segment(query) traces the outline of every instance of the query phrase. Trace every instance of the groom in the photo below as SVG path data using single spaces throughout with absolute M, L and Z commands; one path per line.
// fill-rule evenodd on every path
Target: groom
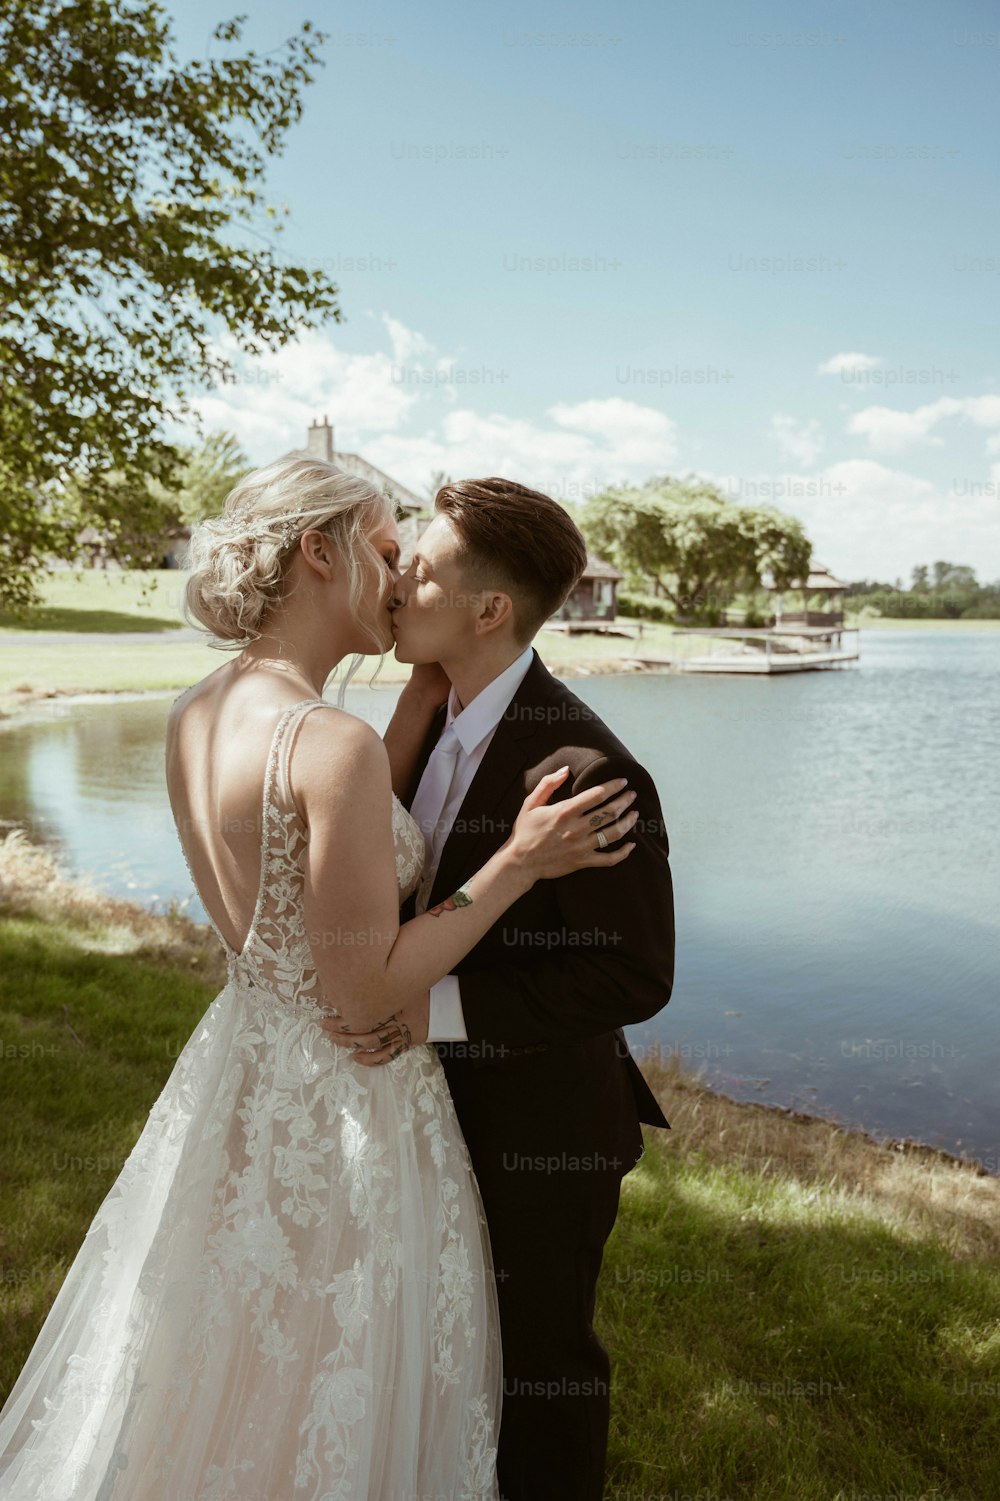
M 440 664 L 453 686 L 419 751 L 410 810 L 424 830 L 427 852 L 424 882 L 400 914 L 404 921 L 447 899 L 507 840 L 525 795 L 547 774 L 568 764 L 571 773 L 554 797 L 561 799 L 623 775 L 637 792 L 634 852 L 614 869 L 587 868 L 534 886 L 430 994 L 426 1020 L 418 1017 L 413 1041 L 436 1041 L 484 1201 L 497 1280 L 504 1372 L 498 1475 L 504 1501 L 601 1501 L 609 1415 L 609 1360 L 591 1324 L 604 1244 L 615 1223 L 621 1180 L 644 1151 L 640 1124 L 669 1125 L 631 1055 L 621 1027 L 651 1018 L 670 1000 L 674 961 L 673 899 L 666 832 L 653 780 L 596 714 L 546 670 L 530 643 L 541 626 L 561 606 L 587 564 L 584 540 L 568 513 L 552 499 L 512 482 L 493 478 L 447 485 L 437 493 L 435 519 L 418 541 L 411 566 L 397 584 L 393 617 L 398 661 Z

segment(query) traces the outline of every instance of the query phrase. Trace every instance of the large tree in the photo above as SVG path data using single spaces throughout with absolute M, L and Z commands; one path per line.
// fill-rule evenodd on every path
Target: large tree
M 264 201 L 262 183 L 268 158 L 281 152 L 288 129 L 300 116 L 303 89 L 312 81 L 323 36 L 309 24 L 267 55 L 241 50 L 242 17 L 223 23 L 212 33 L 221 55 L 190 62 L 179 61 L 165 10 L 149 0 L 4 0 L 0 16 L 0 606 L 31 602 L 37 573 L 49 555 L 72 559 L 80 525 L 96 527 L 110 555 L 125 563 L 143 559 L 148 544 L 134 502 L 150 478 L 169 485 L 179 454 L 163 437 L 165 420 L 190 411 L 189 397 L 207 385 L 234 378 L 219 335 L 246 355 L 276 349 L 305 328 L 340 317 L 336 286 L 320 271 L 289 263 L 274 244 L 284 212 Z
M 234 435 L 219 431 L 210 433 L 200 444 L 179 446 L 172 469 L 156 477 L 154 455 L 144 464 L 141 455 L 133 470 L 103 470 L 98 479 L 117 518 L 114 553 L 108 546 L 106 531 L 94 525 L 93 512 L 88 503 L 90 476 L 68 481 L 61 496 L 62 516 L 85 541 L 78 553 L 100 560 L 105 566 L 110 557 L 126 554 L 135 567 L 159 568 L 168 532 L 219 513 L 229 492 L 251 466 Z
M 177 520 L 182 524 L 191 524 L 220 513 L 227 495 L 252 466 L 233 433 L 214 431 L 201 444 L 187 447 L 183 450 L 181 463 L 174 482 L 162 492 L 162 499 L 175 505 Z
M 589 500 L 580 515 L 580 526 L 593 549 L 631 576 L 651 579 L 674 606 L 679 619 L 711 618 L 736 590 L 759 585 L 765 577 L 781 588 L 808 572 L 811 548 L 799 521 L 773 508 L 736 505 L 710 483 L 693 477 L 683 480 L 667 476 L 651 480 L 641 487 L 625 486 L 610 489 Z

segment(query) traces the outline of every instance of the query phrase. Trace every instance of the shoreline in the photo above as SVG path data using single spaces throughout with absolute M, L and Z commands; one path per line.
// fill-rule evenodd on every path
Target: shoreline
M 147 688 L 105 686 L 43 686 L 31 683 L 29 670 L 28 679 L 5 691 L 0 690 L 0 730 L 45 717 L 37 711 L 47 705 L 72 706 L 76 704 L 127 701 L 177 696 L 199 679 L 197 673 L 184 681 Z M 148 665 L 145 647 L 154 652 L 170 646 L 201 651 L 204 644 L 191 639 L 196 634 L 183 629 L 180 641 L 174 632 L 138 635 L 127 632 L 91 633 L 38 632 L 28 633 L 0 629 L 0 644 L 22 644 L 26 647 L 57 649 L 64 654 L 71 650 L 103 647 L 106 654 L 123 645 L 138 647 Z M 553 633 L 547 641 L 542 634 L 535 642 L 546 668 L 563 681 L 600 675 L 664 675 L 670 665 L 642 665 L 630 655 L 623 641 L 621 654 L 570 654 L 567 660 L 553 646 L 565 648 L 568 638 Z M 925 620 L 915 621 L 883 617 L 877 620 L 854 622 L 844 629 L 885 632 L 942 630 L 950 634 L 979 635 L 1000 629 L 1000 621 Z M 376 685 L 402 685 L 408 679 L 409 670 L 388 655 Z M 135 661 L 122 668 L 122 676 L 135 676 Z M 366 687 L 365 679 L 359 673 L 351 686 Z M 191 665 L 201 666 L 201 659 Z
M 899 1137 L 883 1136 L 863 1127 L 844 1124 L 832 1117 L 798 1110 L 793 1107 L 756 1101 L 742 1101 L 729 1094 L 701 1082 L 696 1075 L 682 1076 L 686 1082 L 679 1087 L 687 1087 L 688 1076 L 699 1091 L 717 1101 L 725 1101 L 746 1118 L 761 1114 L 814 1131 L 818 1129 L 875 1150 L 879 1154 L 890 1154 L 944 1166 L 954 1170 L 969 1170 L 978 1178 L 985 1178 L 1000 1184 L 1000 1171 L 993 1172 L 975 1158 L 964 1157 L 911 1136 Z M 647 1067 L 644 1071 L 647 1077 L 657 1078 L 658 1069 Z
M 0 830 L 0 917 L 30 917 L 55 926 L 69 925 L 85 939 L 97 928 L 115 932 L 122 953 L 132 954 L 147 945 L 182 970 L 196 970 L 221 988 L 226 978 L 226 956 L 211 926 L 170 905 L 163 911 L 153 911 L 137 900 L 104 893 L 85 879 L 69 877 L 53 855 L 16 826 Z M 746 1124 L 738 1134 L 744 1143 L 753 1137 L 753 1125 L 761 1125 L 764 1136 L 790 1133 L 808 1149 L 802 1160 L 820 1143 L 825 1153 L 861 1154 L 883 1163 L 909 1161 L 1000 1183 L 1000 1172 L 992 1172 L 976 1158 L 963 1157 L 915 1138 L 887 1136 L 819 1114 L 776 1103 L 739 1099 L 706 1083 L 697 1071 L 686 1066 L 667 1054 L 643 1064 L 643 1072 L 659 1098 L 669 1120 L 681 1097 L 689 1105 L 693 1099 L 695 1117 L 702 1108 Z
M 123 702 L 177 697 L 192 685 L 184 684 L 179 686 L 142 689 L 119 689 L 35 688 L 28 690 L 18 690 L 16 700 L 4 704 L 0 697 L 0 732 L 29 722 L 44 720 L 45 714 L 37 712 L 47 705 L 71 707 L 81 704 Z M 617 659 L 582 659 L 571 663 L 545 662 L 547 669 L 562 680 L 599 675 L 631 675 L 637 671 L 654 675 L 659 669 L 638 667 Z M 408 679 L 408 673 L 383 670 L 371 691 L 377 691 L 380 686 L 402 688 Z M 350 685 L 351 689 L 369 687 L 368 683 L 358 674 Z

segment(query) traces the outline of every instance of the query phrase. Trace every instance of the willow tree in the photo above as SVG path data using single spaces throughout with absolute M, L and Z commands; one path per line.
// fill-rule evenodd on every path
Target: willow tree
M 287 211 L 266 202 L 262 185 L 269 159 L 280 154 L 318 64 L 323 35 L 307 22 L 281 46 L 265 55 L 241 48 L 243 17 L 221 23 L 212 34 L 219 56 L 181 62 L 166 11 L 151 0 L 5 0 L 0 13 L 0 606 L 30 603 L 48 557 L 74 559 L 81 527 L 96 528 L 108 555 L 125 564 L 145 561 L 143 498 L 151 480 L 170 485 L 177 472 L 178 451 L 164 439 L 166 421 L 188 413 L 194 392 L 235 378 L 225 344 L 248 356 L 279 348 L 302 329 L 340 318 L 337 287 L 320 271 L 289 263 L 276 244 Z
M 633 578 L 649 579 L 674 606 L 679 619 L 711 618 L 736 590 L 754 588 L 767 578 L 780 588 L 808 572 L 811 547 L 799 521 L 773 508 L 734 504 L 710 483 L 694 478 L 682 480 L 664 476 L 641 485 L 607 489 L 587 502 L 578 519 L 590 547 Z

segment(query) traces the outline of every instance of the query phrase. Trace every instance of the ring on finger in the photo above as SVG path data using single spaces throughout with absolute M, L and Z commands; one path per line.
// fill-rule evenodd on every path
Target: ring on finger
M 602 829 L 597 831 L 597 848 L 602 850 L 606 848 L 609 842 Z

